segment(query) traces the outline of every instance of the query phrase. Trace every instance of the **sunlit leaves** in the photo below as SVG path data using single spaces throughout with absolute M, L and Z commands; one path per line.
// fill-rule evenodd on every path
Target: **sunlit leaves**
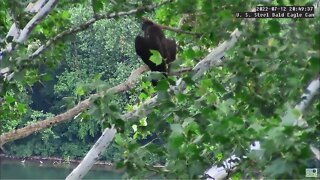
M 5 96 L 4 101 L 8 103 L 8 104 L 12 104 L 11 103 L 15 102 L 15 98 L 12 96 Z
M 147 119 L 146 118 L 142 118 L 142 120 L 141 118 L 139 122 L 140 124 L 138 125 L 143 126 L 147 126 Z
M 154 50 L 150 50 L 152 54 L 152 56 L 150 58 L 151 61 L 157 65 L 160 65 L 162 62 L 162 58 L 160 53 L 159 52 L 159 51 Z
M 75 93 L 77 94 L 75 95 L 82 96 L 85 94 L 84 89 L 80 86 L 78 88 L 77 86 Z

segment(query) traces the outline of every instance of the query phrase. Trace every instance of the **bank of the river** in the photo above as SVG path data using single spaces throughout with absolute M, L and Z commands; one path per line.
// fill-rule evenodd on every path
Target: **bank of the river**
M 65 159 L 57 157 L 43 157 L 39 156 L 21 157 L 23 158 L 10 155 L 4 154 L 0 154 L 0 158 L 2 159 L 15 160 L 19 160 L 23 163 L 30 161 L 31 162 L 38 162 L 42 164 L 43 163 L 56 165 L 63 164 L 71 164 L 76 165 L 80 163 L 81 161 L 82 160 L 69 159 Z M 103 161 L 97 161 L 95 164 L 95 166 L 104 166 L 109 168 L 113 168 L 113 164 L 109 162 Z
M 66 178 L 78 164 L 76 162 L 70 163 L 63 163 L 61 160 L 61 164 L 53 164 L 52 158 L 49 160 L 44 160 L 39 158 L 27 159 L 23 159 L 15 157 L 10 157 L 12 158 L 1 156 L 0 159 L 0 179 L 57 179 L 61 180 Z M 93 179 L 121 179 L 125 172 L 122 170 L 120 171 L 105 165 L 97 165 L 92 167 L 85 177 L 83 177 L 84 180 L 88 179 L 92 180 Z M 57 157 L 53 159 L 58 160 Z

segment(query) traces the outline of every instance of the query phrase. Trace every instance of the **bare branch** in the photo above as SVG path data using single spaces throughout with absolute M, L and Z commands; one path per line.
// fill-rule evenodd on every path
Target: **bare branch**
M 66 179 L 66 180 L 83 179 L 83 178 L 95 163 L 98 160 L 100 152 L 101 152 L 109 145 L 116 133 L 116 130 L 113 126 L 112 128 L 108 129 L 110 128 L 105 129 L 103 133 L 97 141 L 94 148 L 91 149 L 87 154 L 80 164 L 83 162 L 84 162 L 88 163 L 86 165 L 88 166 L 78 166 L 70 173 Z
M 47 0 L 38 0 L 37 2 L 33 3 L 32 2 L 28 4 L 28 5 L 25 9 L 26 12 L 35 13 L 35 12 L 39 12 L 40 9 L 45 5 L 46 1 Z
M 302 113 L 304 113 L 306 109 L 310 103 L 310 102 L 318 92 L 317 93 L 317 89 L 319 89 L 320 83 L 320 75 L 318 75 L 318 76 L 315 80 L 311 81 L 311 82 L 304 92 L 302 96 L 301 97 L 300 102 L 294 107 Z
M 192 71 L 192 67 L 183 67 L 177 71 L 175 71 L 169 72 L 169 75 L 178 76 L 186 72 L 188 72 Z
M 226 41 L 224 42 L 214 49 L 214 51 L 206 56 L 204 60 L 200 61 L 194 68 L 193 70 L 194 70 L 196 74 L 193 76 L 193 80 L 194 80 L 198 79 L 201 75 L 213 65 L 212 63 L 216 64 L 217 66 L 220 62 L 220 60 L 224 58 L 225 52 L 227 50 L 234 46 L 235 44 L 238 40 L 241 34 L 241 32 L 237 29 L 235 29 L 231 34 L 231 39 L 228 41 Z M 214 59 L 216 60 L 211 60 Z

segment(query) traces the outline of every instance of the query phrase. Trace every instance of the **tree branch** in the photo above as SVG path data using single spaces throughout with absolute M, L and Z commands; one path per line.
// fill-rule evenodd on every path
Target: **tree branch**
M 100 152 L 101 152 L 109 145 L 116 133 L 116 130 L 113 126 L 112 128 L 108 129 L 110 128 L 105 129 L 103 133 L 99 139 L 97 141 L 95 145 L 95 148 L 93 148 L 90 150 L 82 161 L 83 162 L 84 161 L 91 165 L 89 167 L 85 166 L 77 166 L 76 170 L 72 171 L 65 180 L 83 179 L 83 178 L 95 163 L 98 160 Z
M 101 97 L 101 96 L 106 93 L 102 93 L 98 94 L 94 94 L 92 95 L 88 98 L 80 102 L 75 106 L 67 111 L 58 115 L 54 117 L 45 119 L 16 130 L 1 134 L 0 139 L 0 145 L 2 145 L 8 142 L 28 136 L 33 133 L 41 130 L 45 128 L 50 127 L 57 124 L 68 120 L 72 118 L 89 108 L 91 104 L 91 99 L 93 99 L 97 97 Z M 106 91 L 107 93 L 111 92 L 116 93 L 124 92 L 125 91 L 133 88 L 135 83 L 138 79 L 139 75 L 149 70 L 148 65 L 144 65 L 134 70 L 133 70 L 129 77 L 123 82 L 111 88 Z M 137 111 L 132 111 L 123 116 L 126 120 L 126 116 L 130 116 L 130 113 L 134 113 Z M 182 69 L 181 72 L 185 72 L 185 69 Z
M 40 23 L 44 18 L 45 17 L 49 14 L 50 10 L 51 12 L 57 3 L 59 1 L 57 0 L 49 0 L 33 18 L 31 19 L 20 33 L 20 35 L 16 42 L 21 43 L 23 43 L 28 37 L 36 25 Z
M 1 134 L 0 139 L 0 145 L 2 145 L 8 142 L 25 137 L 33 133 L 43 129 L 65 121 L 70 119 L 74 117 L 78 114 L 84 111 L 89 108 L 92 103 L 91 99 L 93 99 L 97 97 L 101 97 L 104 93 L 99 93 L 101 94 L 94 94 L 92 95 L 88 98 L 82 101 L 72 108 L 65 112 L 58 115 L 54 117 L 45 119 L 16 130 Z M 113 91 L 111 92 L 117 93 L 125 91 L 133 88 L 133 84 L 138 80 L 139 75 L 147 71 L 148 67 L 144 65 L 133 71 L 126 81 L 118 85 L 107 90 L 107 93 Z
M 14 22 L 10 28 L 6 36 L 7 37 L 11 36 L 15 38 L 12 40 L 19 43 L 23 43 L 28 37 L 36 25 L 41 22 L 41 20 L 49 14 L 49 13 L 53 8 L 57 2 L 57 0 L 51 0 L 45 4 L 45 0 L 38 0 L 34 5 L 31 1 L 25 9 L 25 11 L 31 12 L 38 12 L 27 24 L 21 32 L 20 26 L 16 23 Z M 0 61 L 4 55 L 4 54 L 9 53 L 14 50 L 13 43 L 11 42 L 9 43 L 8 43 L 4 49 L 1 49 L 0 54 Z M 36 5 L 35 9 L 32 8 Z M 13 2 L 16 3 L 18 2 Z
M 147 18 L 143 17 L 141 18 L 144 20 L 150 21 L 152 22 L 158 26 L 162 28 L 160 29 L 165 29 L 173 32 L 187 34 L 194 35 L 198 36 L 202 34 L 200 33 L 199 33 L 187 31 L 182 30 L 178 28 L 174 28 L 172 27 L 166 26 L 159 24 L 156 23 Z

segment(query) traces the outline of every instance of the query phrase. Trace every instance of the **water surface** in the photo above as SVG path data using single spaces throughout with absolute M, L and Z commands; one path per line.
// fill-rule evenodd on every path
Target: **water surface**
M 0 179 L 58 179 L 65 179 L 69 173 L 74 169 L 74 165 L 67 164 L 59 165 L 55 165 L 51 164 L 52 162 L 47 161 L 42 163 L 35 161 L 26 161 L 22 163 L 18 160 L 10 160 L 0 158 Z M 104 166 L 105 167 L 95 167 L 91 169 L 88 173 L 83 179 L 121 179 L 122 173 L 111 169 Z

